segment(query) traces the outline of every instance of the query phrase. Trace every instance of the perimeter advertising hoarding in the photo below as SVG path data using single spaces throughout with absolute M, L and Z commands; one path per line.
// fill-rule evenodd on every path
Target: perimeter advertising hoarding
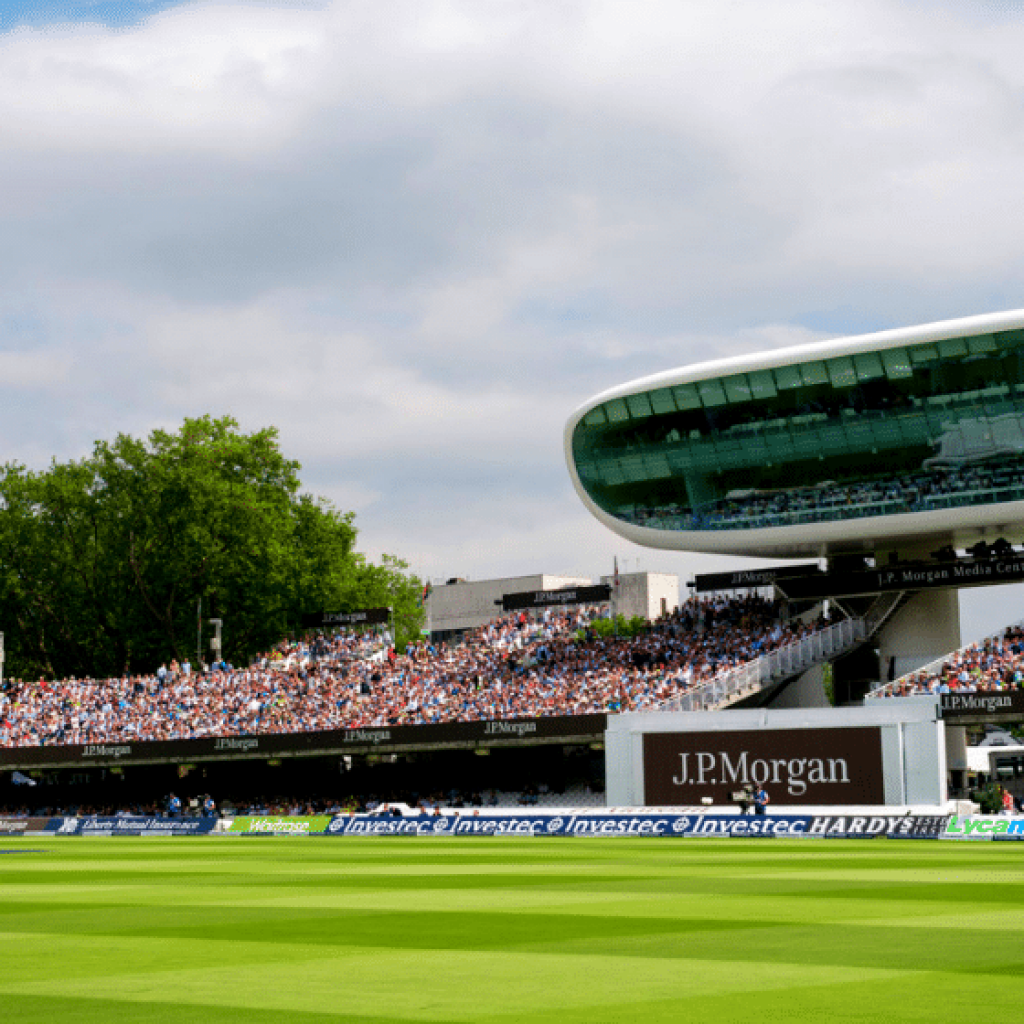
M 246 816 L 234 818 L 226 831 L 232 833 L 275 835 L 321 834 L 326 831 L 331 820 L 331 815 L 295 817 L 269 816 Z
M 1009 819 L 991 819 L 997 825 L 950 827 L 967 820 L 940 816 L 903 815 L 845 816 L 705 814 L 662 812 L 624 814 L 584 813 L 579 814 L 429 815 L 395 818 L 390 816 L 355 814 L 298 817 L 276 816 L 229 818 L 226 833 L 237 835 L 417 836 L 424 837 L 478 836 L 619 837 L 752 837 L 865 838 L 883 836 L 890 838 L 989 838 L 1000 832 L 1024 833 L 1024 818 L 1003 826 Z M 107 817 L 5 818 L 0 821 L 13 824 L 9 834 L 101 835 L 106 836 L 203 835 L 216 831 L 217 819 L 170 819 L 120 815 Z
M 0 820 L 0 836 L 19 835 L 44 832 L 52 819 L 45 817 L 20 817 L 2 816 Z
M 608 716 L 596 714 L 544 718 L 445 723 L 436 725 L 386 726 L 292 733 L 179 740 L 93 744 L 81 746 L 49 746 L 0 749 L 0 768 L 30 767 L 47 764 L 121 764 L 250 756 L 258 757 L 333 751 L 388 750 L 414 749 L 447 744 L 497 745 L 507 741 L 575 739 L 584 738 L 603 739 Z
M 884 804 L 881 730 L 877 727 L 840 728 L 653 733 L 643 734 L 644 802 L 649 806 L 698 805 L 705 800 L 720 805 L 730 803 L 733 793 L 743 788 L 763 785 L 770 799 L 778 804 L 828 806 Z
M 60 835 L 80 835 L 109 836 L 200 835 L 212 832 L 216 824 L 216 818 L 160 818 L 129 815 L 66 817 L 50 819 L 45 831 Z
M 807 834 L 813 819 L 809 816 L 789 815 L 757 816 L 682 814 L 594 814 L 555 815 L 422 815 L 404 818 L 369 815 L 340 815 L 332 819 L 326 830 L 328 835 L 345 836 L 382 836 L 395 835 L 418 836 L 555 836 L 578 837 L 724 836 L 728 837 L 767 836 L 801 836 Z

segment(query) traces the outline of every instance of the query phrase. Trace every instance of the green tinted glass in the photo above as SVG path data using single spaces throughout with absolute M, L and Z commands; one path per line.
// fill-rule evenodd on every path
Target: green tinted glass
M 635 418 L 642 418 L 650 416 L 652 412 L 651 402 L 647 394 L 642 393 L 637 395 L 628 396 L 626 400 L 631 415 Z
M 881 359 L 885 369 L 886 376 L 891 380 L 903 379 L 913 376 L 909 355 L 905 348 L 895 348 L 881 351 Z
M 655 414 L 661 414 L 672 413 L 676 411 L 676 406 L 671 391 L 667 388 L 653 391 L 650 396 L 652 408 Z

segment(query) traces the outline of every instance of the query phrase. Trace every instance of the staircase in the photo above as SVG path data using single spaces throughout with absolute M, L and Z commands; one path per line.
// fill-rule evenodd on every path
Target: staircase
M 800 674 L 816 664 L 832 660 L 860 644 L 870 636 L 868 623 L 863 619 L 847 619 L 743 665 L 732 668 L 693 688 L 668 700 L 658 707 L 658 711 L 704 711 L 724 708 L 770 685 Z M 875 626 L 873 632 L 895 611 L 898 601 Z

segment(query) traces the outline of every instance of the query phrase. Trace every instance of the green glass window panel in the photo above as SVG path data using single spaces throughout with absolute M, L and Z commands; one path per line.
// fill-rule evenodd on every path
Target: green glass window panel
M 795 449 L 798 454 L 805 457 L 818 451 L 820 447 L 820 439 L 816 431 L 810 431 L 795 435 L 793 443 Z
M 853 356 L 857 379 L 861 381 L 877 378 L 884 375 L 881 359 L 879 353 L 865 353 Z
M 701 381 L 698 384 L 698 389 L 703 405 L 707 407 L 712 407 L 724 405 L 727 401 L 722 383 L 719 379 Z
M 833 387 L 840 388 L 848 388 L 856 385 L 857 381 L 852 358 L 848 357 L 839 357 L 828 361 L 829 374 Z
M 900 445 L 900 435 L 898 426 L 894 421 L 884 420 L 876 420 L 871 423 L 871 427 L 875 442 L 878 445 L 886 447 L 892 447 Z
M 943 339 L 938 343 L 939 351 L 942 358 L 946 359 L 963 358 L 968 354 L 968 347 L 966 339 L 962 338 Z
M 616 423 L 627 421 L 629 419 L 629 415 L 625 401 L 622 399 L 615 399 L 606 403 L 605 408 L 609 422 Z
M 590 427 L 604 425 L 607 421 L 604 407 L 600 406 L 587 413 L 583 420 L 584 425 Z
M 651 404 L 654 412 L 657 414 L 671 413 L 676 411 L 676 406 L 671 391 L 667 388 L 653 391 L 650 395 Z
M 939 357 L 937 344 L 924 344 L 911 347 L 908 349 L 910 356 L 912 365 L 916 366 L 936 361 Z
M 625 482 L 625 476 L 622 471 L 616 463 L 610 461 L 604 464 L 602 474 L 606 485 L 615 486 L 619 485 Z
M 860 449 L 866 446 L 870 446 L 873 440 L 871 428 L 869 424 L 854 421 L 846 425 L 846 431 L 848 443 L 855 449 Z
M 646 476 L 643 457 L 639 456 L 635 456 L 619 459 L 619 465 L 626 480 L 633 482 L 644 480 Z
M 999 348 L 1015 348 L 1024 346 L 1024 329 L 1001 332 L 994 335 L 995 342 Z
M 982 354 L 995 351 L 996 345 L 994 337 L 990 334 L 984 334 L 971 337 L 966 340 L 971 354 Z
M 751 400 L 752 396 L 751 389 L 745 374 L 739 374 L 724 379 L 724 385 L 725 393 L 729 402 L 747 402 Z
M 809 386 L 824 384 L 828 382 L 828 375 L 824 361 L 814 361 L 800 365 L 801 380 L 803 384 Z
M 776 368 L 773 372 L 776 384 L 779 390 L 796 388 L 802 386 L 802 382 L 798 366 L 784 366 Z
M 631 415 L 635 418 L 640 418 L 649 417 L 652 413 L 651 403 L 647 394 L 639 394 L 626 397 L 626 401 Z
M 888 379 L 899 379 L 911 377 L 913 373 L 908 352 L 904 347 L 885 350 L 881 353 L 881 359 Z
M 645 457 L 645 465 L 646 475 L 650 478 L 655 479 L 659 479 L 671 476 L 671 471 L 667 456 L 663 455 L 649 455 Z
M 822 433 L 822 449 L 830 454 L 841 453 L 847 451 L 847 443 L 845 432 L 840 428 L 832 428 Z
M 776 397 L 777 393 L 774 380 L 770 371 L 757 371 L 746 374 L 751 390 L 753 399 L 767 399 Z
M 701 409 L 701 401 L 695 384 L 689 383 L 678 385 L 674 390 L 674 395 L 677 406 L 681 410 Z

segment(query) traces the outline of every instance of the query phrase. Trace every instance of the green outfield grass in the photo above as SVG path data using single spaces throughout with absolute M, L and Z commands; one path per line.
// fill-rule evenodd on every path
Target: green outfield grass
M 0 1020 L 13 1022 L 327 1022 L 606 1022 L 717 1021 L 940 1022 L 1019 1018 L 1024 1011 L 1024 849 L 1015 844 L 866 841 L 258 838 L 50 839 L 0 839 L 1 849 L 27 851 L 0 856 Z

